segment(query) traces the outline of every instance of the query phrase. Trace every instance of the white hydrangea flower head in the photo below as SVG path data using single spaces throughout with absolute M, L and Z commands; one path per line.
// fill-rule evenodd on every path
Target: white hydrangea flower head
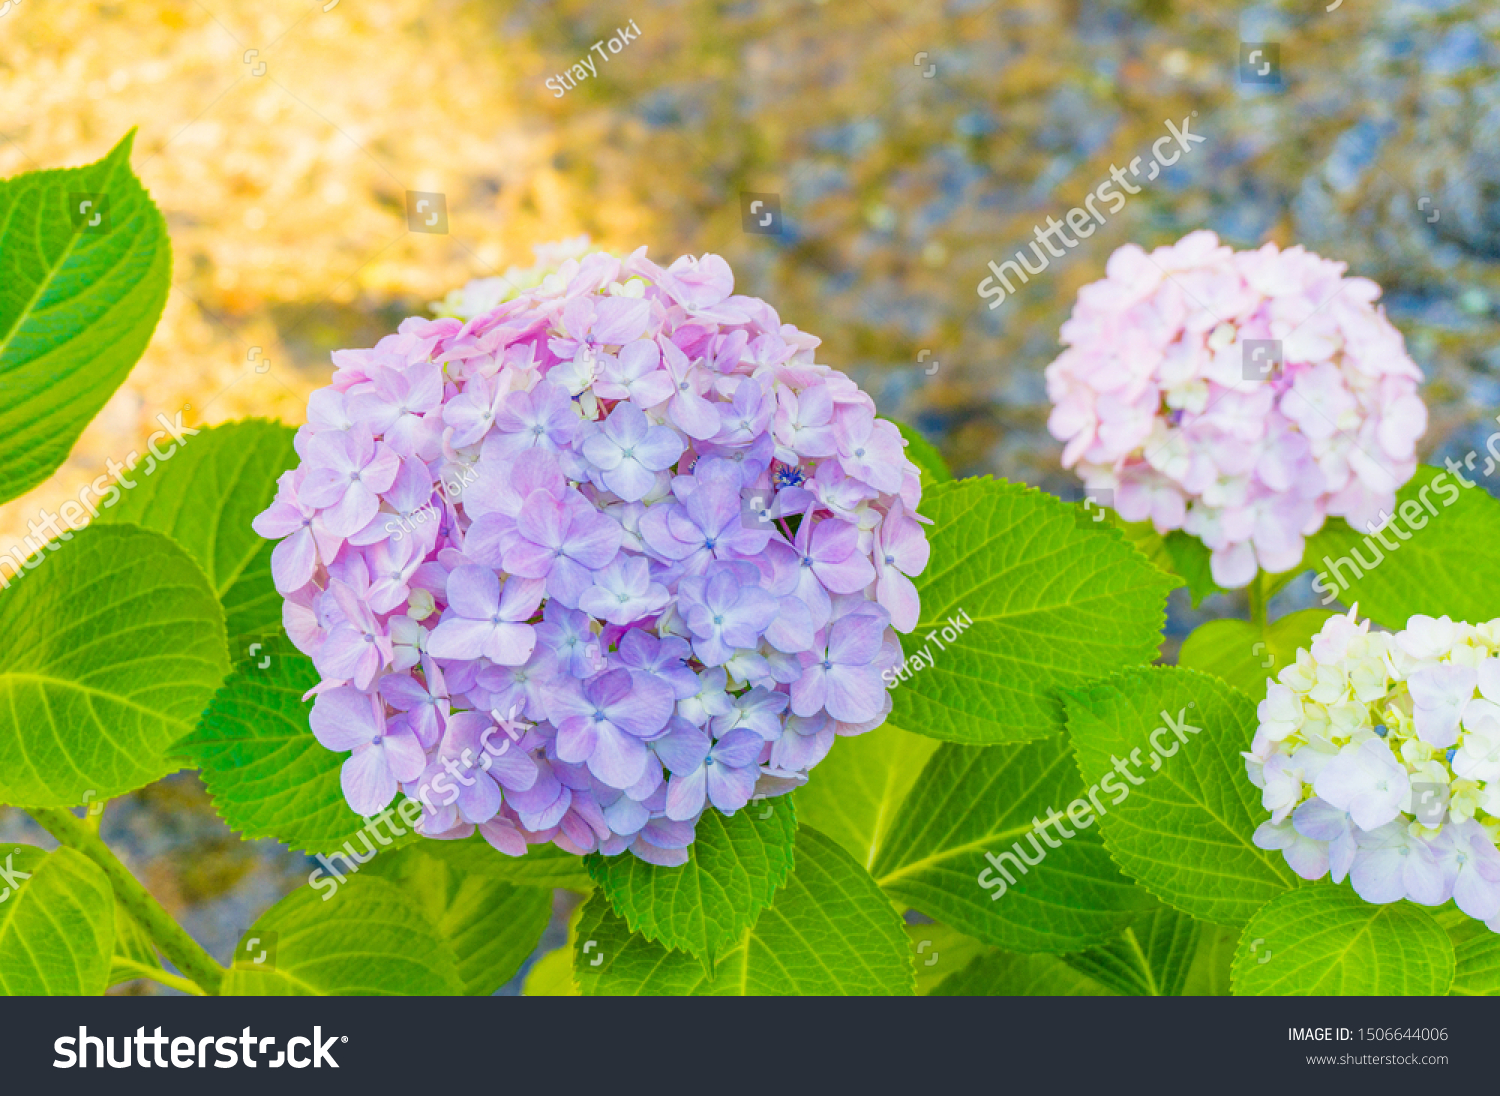
M 1257 847 L 1281 850 L 1289 866 L 1305 879 L 1346 880 L 1369 903 L 1407 900 L 1433 907 L 1453 900 L 1462 911 L 1500 933 L 1500 675 L 1500 619 L 1477 625 L 1418 615 L 1395 635 L 1371 630 L 1370 622 L 1357 620 L 1357 606 L 1346 615 L 1332 617 L 1269 687 L 1258 709 L 1259 725 L 1250 750 L 1244 753 L 1249 778 L 1262 792 L 1262 806 L 1272 813 L 1253 835 Z

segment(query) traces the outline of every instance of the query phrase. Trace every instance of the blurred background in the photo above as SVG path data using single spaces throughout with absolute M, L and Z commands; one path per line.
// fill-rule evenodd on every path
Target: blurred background
M 173 3 L 0 0 L 0 175 L 94 161 L 137 126 L 133 164 L 167 218 L 174 252 L 173 293 L 145 358 L 50 482 L 0 509 L 0 543 L 10 544 L 34 517 L 143 444 L 158 411 L 198 424 L 259 415 L 300 424 L 307 393 L 327 382 L 331 349 L 367 345 L 467 281 L 530 265 L 534 245 L 585 234 L 619 254 L 643 244 L 663 263 L 682 253 L 719 252 L 734 266 L 739 291 L 767 298 L 786 320 L 823 338 L 819 360 L 849 372 L 873 394 L 883 414 L 910 422 L 937 444 L 958 474 L 996 474 L 1062 493 L 1074 485 L 1047 430 L 1043 374 L 1079 286 L 1101 277 L 1109 253 L 1128 241 L 1150 248 L 1207 227 L 1236 247 L 1301 243 L 1382 284 L 1385 306 L 1425 374 L 1431 425 L 1420 451 L 1429 462 L 1484 447 L 1500 388 L 1500 8 L 1467 0 L 1342 0 L 1236 7 L 1200 0 L 191 0 Z M 195 775 L 181 774 L 109 807 L 102 832 L 143 880 L 220 959 L 257 914 L 306 878 L 305 860 L 268 842 L 243 843 L 215 819 Z M 1149 182 L 1103 227 L 991 310 L 975 291 L 991 260 L 1003 261 L 1107 178 L 1186 118 L 1205 141 Z M 1192 612 L 1179 590 L 1173 599 L 1168 639 L 1237 604 L 1220 596 Z M 444 221 L 408 220 L 408 191 L 440 196 Z M 0 812 L 0 840 L 39 840 L 17 815 Z M 596 71 L 583 81 L 556 79 L 588 57 Z

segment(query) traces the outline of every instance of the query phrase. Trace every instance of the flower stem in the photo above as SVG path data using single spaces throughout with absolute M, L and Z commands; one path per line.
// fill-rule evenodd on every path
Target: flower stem
M 1258 570 L 1248 589 L 1249 607 L 1251 622 L 1263 628 L 1267 623 L 1267 602 L 1265 585 L 1264 581 L 1266 576 Z
M 163 954 L 208 995 L 218 993 L 225 971 L 171 916 L 159 902 L 141 885 L 101 839 L 69 811 L 62 809 L 33 809 L 29 813 L 48 832 L 63 844 L 85 855 L 102 869 L 109 879 L 117 899 L 128 913 L 139 922 Z
M 128 969 L 140 978 L 151 980 L 168 987 L 177 989 L 189 995 L 205 996 L 204 990 L 192 981 L 159 968 L 117 956 L 114 960 L 115 970 Z

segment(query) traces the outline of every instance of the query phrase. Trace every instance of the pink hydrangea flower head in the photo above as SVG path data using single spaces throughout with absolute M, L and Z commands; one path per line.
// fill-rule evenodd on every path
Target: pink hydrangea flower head
M 1344 277 L 1345 266 L 1295 247 L 1283 251 L 1270 242 L 1256 251 L 1235 252 L 1205 230 L 1148 254 L 1132 243 L 1112 254 L 1103 280 L 1085 286 L 1060 334 L 1066 349 L 1046 369 L 1051 433 L 1065 444 L 1062 460 L 1092 488 L 1113 490 L 1116 509 L 1126 521 L 1152 521 L 1158 533 L 1183 528 L 1210 548 L 1213 579 L 1226 589 L 1246 586 L 1260 568 L 1273 573 L 1293 569 L 1302 559 L 1304 540 L 1333 515 L 1364 531 L 1393 511 L 1396 491 L 1416 472 L 1415 444 L 1427 427 L 1427 411 L 1417 393 L 1422 374 L 1407 353 L 1401 335 L 1374 303 L 1381 290 L 1367 279 Z
M 928 564 L 919 475 L 898 432 L 847 377 L 814 360 L 818 340 L 783 322 L 766 302 L 735 294 L 733 272 L 719 256 L 685 257 L 662 269 L 639 251 L 623 260 L 573 242 L 506 288 L 483 282 L 447 299 L 441 320 L 409 319 L 372 349 L 337 351 L 331 384 L 313 395 L 295 446 L 302 464 L 281 478 L 276 499 L 254 527 L 279 543 L 272 562 L 289 635 L 320 671 L 311 725 L 323 746 L 351 753 L 342 776 L 349 805 L 366 816 L 389 807 L 399 791 L 422 804 L 421 833 L 446 840 L 478 834 L 508 856 L 549 841 L 572 853 L 632 854 L 655 864 L 684 864 L 699 817 L 796 788 L 842 735 L 873 729 L 891 708 L 881 671 L 900 655 L 894 631 L 912 631 L 921 612 L 914 579 Z

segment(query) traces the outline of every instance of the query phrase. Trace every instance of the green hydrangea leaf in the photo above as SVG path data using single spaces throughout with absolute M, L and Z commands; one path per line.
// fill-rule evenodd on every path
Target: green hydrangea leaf
M 99 995 L 108 987 L 115 933 L 115 900 L 109 880 L 98 866 L 77 851 L 64 847 L 49 853 L 26 845 L 0 845 L 0 862 L 9 876 L 0 886 L 0 993 L 8 996 Z
M 1200 969 L 1206 940 L 1217 941 L 1222 933 L 1230 944 L 1223 958 L 1223 993 L 1228 994 L 1228 959 L 1239 933 L 1204 924 L 1168 908 L 1160 907 L 1137 917 L 1106 942 L 1083 951 L 1060 956 L 1019 954 L 981 946 L 966 950 L 957 945 L 951 948 L 960 966 L 929 991 L 936 995 L 962 996 L 1007 995 L 1099 995 L 1168 996 L 1188 993 L 1194 973 Z M 909 926 L 910 934 L 927 933 L 943 926 Z M 922 985 L 922 960 L 918 959 L 919 990 Z
M 534 950 L 551 917 L 552 891 L 539 887 L 519 886 L 509 881 L 503 865 L 510 858 L 479 838 L 465 841 L 424 840 L 391 853 L 380 854 L 361 870 L 400 884 L 420 905 L 456 959 L 458 975 L 466 995 L 490 996 L 509 980 Z
M 523 857 L 502 857 L 502 861 L 490 868 L 491 872 L 500 872 L 508 882 L 518 885 L 547 888 L 559 888 L 588 893 L 595 888 L 584 858 L 568 852 L 549 843 L 530 846 Z
M 310 660 L 283 637 L 269 638 L 253 655 L 240 661 L 204 713 L 195 731 L 176 744 L 175 751 L 198 767 L 220 818 L 247 838 L 270 837 L 307 853 L 333 852 L 363 829 L 365 822 L 346 805 L 339 776 L 347 755 L 326 749 L 315 739 L 308 722 L 312 702 L 301 698 L 322 679 Z
M 84 167 L 31 172 L 0 182 L 0 465 L 7 471 L 0 502 L 18 497 L 44 481 L 65 459 L 82 432 L 124 380 L 144 350 L 162 312 L 170 285 L 171 252 L 164 219 L 129 167 L 133 130 L 105 158 Z
M 917 995 L 930 995 L 943 981 L 962 970 L 976 957 L 990 954 L 995 949 L 946 925 L 931 922 L 908 924 L 906 930 L 911 947 L 917 978 Z
M 1136 914 L 1158 903 L 1118 872 L 1094 829 L 1087 827 L 1071 838 L 1031 835 L 1035 820 L 1063 810 L 1084 791 L 1063 735 L 1037 742 L 986 747 L 943 744 L 933 755 L 905 800 L 888 838 L 877 853 L 872 874 L 891 898 L 986 943 L 1021 952 L 1069 952 L 1106 940 Z M 1011 847 L 1018 842 L 1033 865 L 1007 866 L 1015 881 L 1008 884 L 993 869 L 985 854 L 1005 855 L 1004 865 L 1018 860 Z
M 1234 995 L 1311 996 L 1430 996 L 1446 994 L 1455 974 L 1455 950 L 1447 934 L 1429 912 L 1409 902 L 1376 905 L 1365 902 L 1350 887 L 1327 884 L 1300 888 L 1273 899 L 1252 917 L 1242 933 L 1232 968 Z
M 872 869 L 877 855 L 898 816 L 900 806 L 939 743 L 933 739 L 903 731 L 888 722 L 864 734 L 840 738 L 828 756 L 816 766 L 816 777 L 793 793 L 799 819 L 840 843 L 867 871 Z
M 573 976 L 572 965 L 573 950 L 570 944 L 544 954 L 529 970 L 523 985 L 523 996 L 581 996 Z
M 975 958 L 962 970 L 943 980 L 932 992 L 932 996 L 1060 996 L 1073 997 L 1113 995 L 1113 991 L 1066 963 L 1059 957 L 1043 954 L 1019 954 L 993 949 L 985 955 Z
M 1158 653 L 1167 593 L 1176 583 L 1141 555 L 1114 529 L 1076 521 L 1077 510 L 1033 488 L 985 478 L 956 481 L 938 486 L 924 496 L 920 512 L 935 522 L 927 529 L 932 551 L 926 571 L 915 580 L 923 604 L 917 629 L 901 638 L 910 677 L 894 688 L 892 722 L 906 730 L 945 740 L 974 744 L 1027 741 L 1056 733 L 1064 727 L 1063 692 L 1125 666 L 1151 663 Z
M 1213 582 L 1210 564 L 1210 551 L 1196 538 L 1180 530 L 1174 530 L 1164 535 L 1157 533 L 1151 521 L 1124 522 L 1111 512 L 1109 519 L 1135 547 L 1163 572 L 1173 577 L 1177 586 L 1188 586 L 1192 606 L 1197 607 L 1207 596 L 1224 591 Z
M 591 875 L 611 907 L 635 933 L 673 949 L 710 959 L 741 938 L 793 871 L 796 818 L 789 798 L 756 800 L 730 818 L 710 809 L 699 818 L 687 865 L 663 867 L 647 863 L 628 853 L 610 857 L 594 854 L 584 859 Z
M 1330 520 L 1325 529 L 1310 540 L 1303 568 L 1315 570 L 1314 590 L 1330 602 L 1335 598 L 1348 606 L 1358 602 L 1359 614 L 1392 629 L 1402 629 L 1412 615 L 1423 614 L 1479 623 L 1500 615 L 1491 585 L 1475 578 L 1500 573 L 1500 503 L 1481 487 L 1463 488 L 1450 472 L 1420 465 L 1414 478 L 1398 492 L 1395 516 L 1380 535 L 1357 533 L 1341 520 Z M 1478 473 L 1464 472 L 1472 480 Z
M 1171 561 L 1171 570 L 1183 579 L 1189 590 L 1192 605 L 1195 609 L 1209 596 L 1223 591 L 1213 580 L 1211 568 L 1211 552 L 1198 538 L 1180 530 L 1173 530 L 1163 537 L 1163 549 Z
M 1104 944 L 1062 957 L 1064 962 L 1101 985 L 1121 994 L 1143 996 L 1175 996 L 1181 993 L 1197 954 L 1200 932 L 1210 927 L 1169 908 L 1162 907 L 1138 917 Z
M 33 807 L 66 807 L 82 803 L 90 790 L 101 801 L 150 783 L 179 767 L 169 754 L 171 745 L 191 730 L 228 671 L 223 612 L 206 577 L 184 550 L 159 533 L 128 526 L 89 526 L 50 552 L 28 579 L 0 596 L 0 802 Z
M 1231 965 L 1240 934 L 1238 928 L 1200 923 L 1197 950 L 1181 992 L 1182 996 L 1226 996 L 1231 994 Z
M 276 478 L 295 462 L 292 429 L 282 424 L 252 419 L 206 428 L 184 442 L 149 475 L 138 475 L 134 489 L 124 492 L 117 506 L 101 511 L 100 520 L 133 523 L 169 535 L 191 555 L 208 576 L 225 609 L 233 657 L 245 657 L 247 639 L 280 629 L 282 602 L 270 574 L 270 554 L 275 545 L 257 536 L 250 521 L 269 506 L 276 492 Z
M 114 949 L 109 977 L 110 986 L 132 981 L 164 969 L 154 946 L 144 928 L 125 909 L 122 905 L 116 902 L 115 909 L 115 922 Z
M 427 913 L 423 902 L 401 885 L 361 870 L 325 901 L 319 890 L 303 886 L 262 914 L 241 940 L 234 968 L 227 972 L 220 994 L 227 996 L 460 995 L 464 990 L 456 958 Z M 259 952 L 248 946 L 250 939 L 259 939 Z
M 564 945 L 547 952 L 534 963 L 523 980 L 522 996 L 582 996 L 573 972 L 573 959 L 578 926 L 584 908 L 584 904 L 578 904 L 568 918 L 567 934 Z
M 1258 849 L 1251 838 L 1264 817 L 1259 792 L 1246 777 L 1241 751 L 1249 748 L 1256 725 L 1255 706 L 1246 695 L 1219 679 L 1186 668 L 1160 667 L 1128 671 L 1072 695 L 1069 704 L 1069 727 L 1079 769 L 1090 785 L 1102 788 L 1105 814 L 1097 820 L 1110 854 L 1125 872 L 1166 903 L 1202 920 L 1229 925 L 1243 925 L 1262 904 L 1301 883 L 1278 852 Z
M 1490 930 L 1483 922 L 1477 921 L 1462 912 L 1451 901 L 1442 908 L 1432 911 L 1434 917 L 1447 932 L 1455 951 L 1455 975 L 1448 994 L 1457 996 L 1500 996 L 1500 935 Z
M 1313 636 L 1333 614 L 1323 609 L 1309 609 L 1290 614 L 1266 626 L 1230 619 L 1209 621 L 1195 629 L 1184 642 L 1178 656 L 1178 664 L 1218 676 L 1257 702 L 1266 696 L 1267 679 L 1275 679 L 1284 667 L 1295 663 L 1298 648 L 1309 648 Z
M 904 423 L 892 420 L 907 443 L 905 454 L 921 471 L 923 488 L 952 480 L 953 476 L 946 462 L 937 448 L 914 428 Z
M 803 825 L 797 833 L 794 871 L 772 905 L 718 957 L 711 969 L 687 952 L 673 951 L 630 931 L 625 921 L 613 912 L 601 891 L 584 906 L 574 953 L 574 972 L 584 995 L 911 995 L 915 990 L 911 951 L 900 917 L 872 880 L 836 842 Z
M 1166 550 L 1164 539 L 1155 530 L 1151 522 L 1123 522 L 1115 514 L 1111 520 L 1128 542 L 1163 572 L 1176 577 L 1171 556 Z

